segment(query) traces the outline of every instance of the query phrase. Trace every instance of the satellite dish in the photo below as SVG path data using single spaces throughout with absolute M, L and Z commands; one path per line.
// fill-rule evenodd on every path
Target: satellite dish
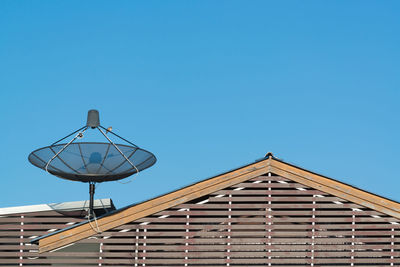
M 93 199 L 95 191 L 95 184 L 107 181 L 114 181 L 126 178 L 132 175 L 150 167 L 155 164 L 156 158 L 152 153 L 139 147 L 127 140 L 116 134 L 112 131 L 111 127 L 107 129 L 100 125 L 99 114 L 97 110 L 89 110 L 86 125 L 59 140 L 51 145 L 36 150 L 30 153 L 28 159 L 33 165 L 42 169 L 58 177 L 74 181 L 79 181 L 89 183 L 90 200 L 88 217 L 94 216 L 93 211 Z M 74 142 L 84 138 L 84 133 L 88 130 L 98 130 L 108 142 Z M 115 143 L 107 134 L 109 133 L 126 144 Z M 70 136 L 75 136 L 67 143 L 61 143 Z

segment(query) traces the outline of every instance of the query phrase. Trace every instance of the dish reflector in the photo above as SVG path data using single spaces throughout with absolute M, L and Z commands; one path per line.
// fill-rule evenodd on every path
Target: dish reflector
M 156 160 L 155 156 L 151 153 L 143 149 L 127 145 L 115 144 L 115 148 L 111 143 L 81 142 L 77 142 L 69 145 L 52 160 L 47 167 L 48 172 L 58 177 L 74 181 L 89 182 L 95 182 L 114 181 L 128 177 L 155 164 Z M 28 158 L 31 163 L 45 171 L 47 163 L 67 144 L 58 144 L 52 146 L 44 147 L 36 150 L 31 153 Z M 116 148 L 117 147 L 123 153 L 130 162 L 128 162 Z

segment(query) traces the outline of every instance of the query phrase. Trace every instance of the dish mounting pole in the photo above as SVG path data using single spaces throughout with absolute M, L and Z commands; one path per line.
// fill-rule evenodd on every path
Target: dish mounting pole
M 95 187 L 95 183 L 93 182 L 89 182 L 89 192 L 90 196 L 89 203 L 89 207 L 88 218 L 90 219 L 95 217 L 94 212 L 93 206 L 94 204 L 94 199 Z

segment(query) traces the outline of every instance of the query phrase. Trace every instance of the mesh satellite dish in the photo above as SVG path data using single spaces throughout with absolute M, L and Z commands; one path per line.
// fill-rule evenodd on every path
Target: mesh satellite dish
M 100 182 L 120 180 L 130 176 L 154 165 L 156 161 L 156 157 L 150 152 L 145 150 L 116 134 L 109 128 L 107 129 L 100 125 L 99 114 L 98 110 L 89 110 L 86 125 L 57 141 L 51 145 L 36 150 L 30 153 L 28 159 L 33 165 L 42 169 L 58 177 L 74 181 L 89 182 L 89 189 L 90 197 L 88 217 L 94 216 L 93 211 L 93 199 L 95 191 L 95 184 Z M 74 142 L 78 139 L 81 140 L 88 129 L 98 130 L 108 142 Z M 109 133 L 126 144 L 115 143 L 111 140 L 107 133 Z M 75 136 L 67 143 L 61 142 L 71 136 Z

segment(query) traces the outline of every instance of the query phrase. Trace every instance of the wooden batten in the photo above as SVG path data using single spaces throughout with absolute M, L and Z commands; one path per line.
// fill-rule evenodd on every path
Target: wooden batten
M 305 170 L 286 163 L 272 157 L 269 153 L 265 159 L 235 170 L 203 181 L 162 196 L 153 199 L 133 206 L 97 220 L 97 225 L 86 223 L 70 229 L 43 238 L 39 240 L 39 252 L 41 253 L 50 251 L 98 234 L 97 229 L 102 232 L 119 227 L 166 210 L 179 205 L 183 207 L 190 207 L 191 204 L 184 204 L 190 201 L 204 196 L 212 194 L 255 178 L 260 179 L 267 179 L 267 177 L 260 178 L 260 176 L 269 173 L 277 175 L 277 179 L 286 179 L 306 186 L 319 192 L 325 193 L 357 204 L 396 218 L 400 218 L 400 204 L 395 202 L 372 194 L 328 178 Z M 273 200 L 274 196 L 260 196 L 267 200 Z M 298 198 L 303 198 L 302 191 L 298 191 Z M 274 187 L 285 186 L 284 184 L 273 184 Z M 256 200 L 258 196 L 251 196 L 252 200 Z M 231 202 L 231 207 L 235 207 L 235 202 Z M 252 205 L 250 201 L 248 204 L 236 204 L 239 205 Z M 257 188 L 257 184 L 253 184 L 252 187 Z M 291 197 L 294 201 L 297 197 Z M 244 210 L 242 216 L 246 216 Z M 280 193 L 277 189 L 275 193 Z M 191 214 L 196 214 L 195 210 Z M 209 215 L 213 212 L 209 210 Z M 218 199 L 215 199 L 217 204 Z

